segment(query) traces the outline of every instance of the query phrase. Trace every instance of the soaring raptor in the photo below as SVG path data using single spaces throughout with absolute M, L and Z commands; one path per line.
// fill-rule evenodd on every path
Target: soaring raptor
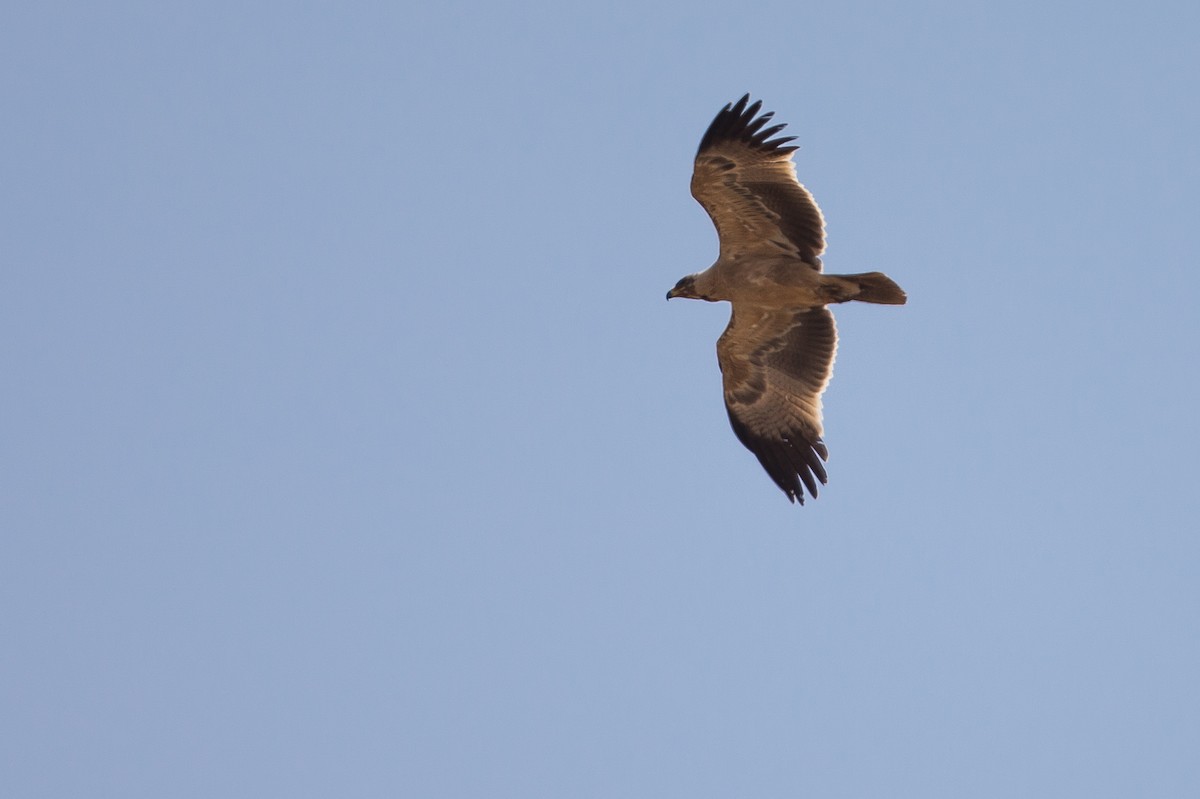
M 719 236 L 719 256 L 711 268 L 682 278 L 666 296 L 732 302 L 732 317 L 716 346 L 726 406 L 733 431 L 792 502 L 804 503 L 804 488 L 815 498 L 818 482 L 827 483 L 827 449 L 823 441 L 821 396 L 831 376 L 837 341 L 836 328 L 828 304 L 852 301 L 899 305 L 906 303 L 906 294 L 893 280 L 879 272 L 845 275 L 824 275 L 820 258 L 825 246 L 823 216 L 811 194 L 796 179 L 789 136 L 774 138 L 786 125 L 766 126 L 773 113 L 759 114 L 761 102 L 750 104 L 748 95 L 722 109 L 702 138 L 694 165 L 690 191 L 711 217 Z

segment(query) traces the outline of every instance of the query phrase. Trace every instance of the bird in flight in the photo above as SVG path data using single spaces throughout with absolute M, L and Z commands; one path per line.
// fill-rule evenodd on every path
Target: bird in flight
M 761 101 L 750 104 L 748 95 L 720 110 L 702 138 L 694 164 L 690 191 L 714 222 L 719 238 L 719 257 L 709 269 L 681 278 L 666 297 L 732 302 L 731 320 L 716 344 L 725 403 L 733 431 L 792 502 L 804 503 L 804 488 L 815 499 L 818 482 L 826 484 L 828 451 L 823 441 L 821 396 L 830 378 L 838 340 L 833 316 L 826 305 L 851 301 L 896 305 L 906 303 L 906 293 L 882 272 L 841 275 L 823 275 L 820 256 L 825 249 L 824 219 L 812 195 L 798 182 L 792 160 L 792 136 L 774 138 L 786 125 L 766 126 L 774 113 L 760 113 Z

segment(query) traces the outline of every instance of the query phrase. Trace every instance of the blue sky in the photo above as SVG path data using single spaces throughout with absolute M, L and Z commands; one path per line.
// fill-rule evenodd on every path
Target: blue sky
M 1200 539 L 1196 536 L 1199 369 L 1197 6 L 1182 3 L 452 4 L 12 4 L 0 23 L 0 254 L 0 439 L 0 743 L 6 796 L 833 797 L 1185 796 L 1200 787 Z M 687 188 L 696 143 L 715 112 L 749 90 L 798 136 L 797 170 L 827 214 L 830 272 L 885 270 L 909 292 L 907 307 L 838 307 L 841 347 L 825 405 L 830 481 L 818 500 L 792 507 L 727 428 L 714 352 L 728 306 L 662 301 L 667 288 L 716 257 L 716 235 Z

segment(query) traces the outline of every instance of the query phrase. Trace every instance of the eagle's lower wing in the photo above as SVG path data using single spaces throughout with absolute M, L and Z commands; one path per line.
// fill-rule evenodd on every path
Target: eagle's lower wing
M 772 116 L 770 112 L 754 118 L 762 105 L 759 101 L 747 107 L 748 95 L 735 104 L 728 105 L 717 115 L 702 139 L 695 161 L 691 187 L 692 194 L 708 213 L 718 231 L 721 260 L 730 260 L 747 255 L 766 256 L 793 255 L 818 270 L 822 267 L 819 257 L 825 246 L 823 217 L 813 197 L 797 180 L 791 154 L 798 147 L 785 145 L 795 137 L 770 138 L 786 126 L 780 125 L 762 129 Z
M 754 453 L 771 478 L 794 501 L 804 502 L 804 487 L 813 498 L 817 496 L 817 482 L 824 484 L 828 478 L 823 463 L 828 454 L 822 439 L 821 396 L 831 376 L 836 349 L 837 335 L 832 313 L 825 307 L 793 311 L 735 305 L 730 323 L 718 342 L 717 351 L 723 378 L 724 398 L 733 430 L 741 442 Z

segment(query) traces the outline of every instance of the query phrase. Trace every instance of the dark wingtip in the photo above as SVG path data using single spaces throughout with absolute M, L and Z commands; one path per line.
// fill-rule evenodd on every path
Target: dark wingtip
M 796 137 L 769 138 L 785 128 L 786 124 L 777 124 L 764 131 L 759 130 L 774 116 L 773 111 L 758 115 L 762 105 L 762 100 L 750 103 L 750 94 L 747 93 L 734 103 L 727 104 L 716 116 L 703 136 L 698 150 L 698 154 L 723 141 L 739 141 L 756 150 L 785 155 L 799 148 L 792 146 L 782 146 L 789 142 Z
M 778 438 L 770 438 L 757 434 L 735 417 L 727 406 L 727 411 L 733 431 L 742 444 L 754 454 L 769 476 L 793 503 L 805 504 L 805 488 L 812 498 L 818 497 L 818 485 L 827 484 L 828 478 L 824 463 L 828 458 L 828 449 L 821 438 L 807 436 L 802 430 L 793 430 Z

